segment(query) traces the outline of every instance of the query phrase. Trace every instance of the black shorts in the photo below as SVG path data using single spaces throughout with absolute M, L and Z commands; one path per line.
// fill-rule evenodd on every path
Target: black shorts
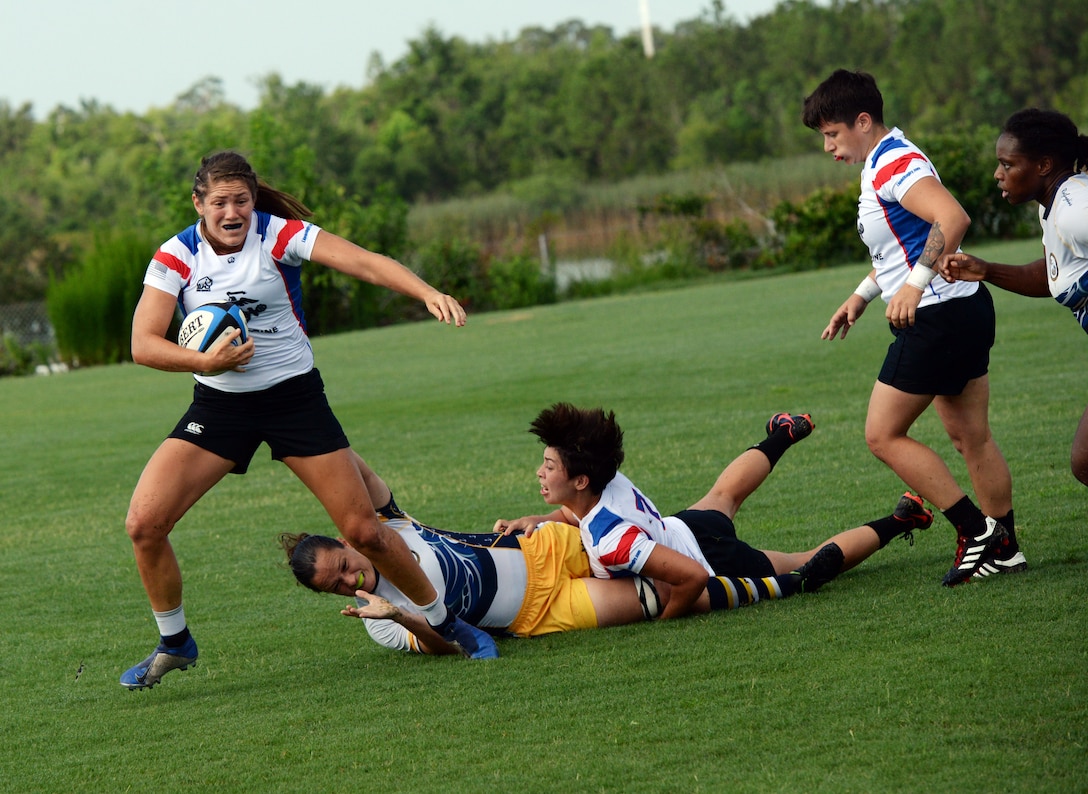
M 235 463 L 232 473 L 244 474 L 261 441 L 269 444 L 272 459 L 277 460 L 292 456 L 306 457 L 324 454 L 348 447 L 349 443 L 327 400 L 319 371 L 313 368 L 308 374 L 294 377 L 261 391 L 242 393 L 222 392 L 199 383 L 195 384 L 193 403 L 168 437 L 187 441 Z
M 909 394 L 944 395 L 959 395 L 970 381 L 988 373 L 989 352 L 995 342 L 995 318 L 992 297 L 983 284 L 979 283 L 979 289 L 972 295 L 917 310 L 914 325 L 900 330 L 888 324 L 896 338 L 890 346 L 878 377 L 878 381 Z
M 685 510 L 676 514 L 691 530 L 709 564 L 718 576 L 743 577 L 760 577 L 773 576 L 775 572 L 773 565 L 764 553 L 737 538 L 734 524 L 725 514 L 715 510 Z

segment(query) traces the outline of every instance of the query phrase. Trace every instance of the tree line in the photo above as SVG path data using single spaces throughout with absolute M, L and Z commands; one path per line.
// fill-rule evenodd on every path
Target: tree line
M 267 181 L 295 194 L 317 211 L 321 225 L 398 256 L 409 243 L 401 222 L 407 206 L 530 189 L 537 183 L 600 184 L 656 174 L 696 172 L 732 163 L 790 157 L 819 150 L 818 137 L 799 123 L 800 100 L 832 69 L 862 68 L 876 74 L 886 98 L 886 119 L 916 137 L 998 124 L 1012 111 L 1027 105 L 1057 107 L 1083 126 L 1088 120 L 1088 4 L 1079 0 L 834 0 L 827 6 L 804 0 L 785 0 L 771 13 L 741 25 L 715 0 L 699 17 L 655 33 L 656 55 L 646 58 L 640 36 L 572 20 L 552 28 L 528 27 L 511 40 L 476 43 L 431 28 L 410 43 L 407 55 L 389 65 L 372 55 L 366 86 L 330 91 L 305 83 L 288 85 L 275 73 L 262 78 L 259 106 L 247 112 L 225 101 L 220 80 L 209 77 L 166 105 L 140 114 L 120 113 L 89 98 L 75 108 L 58 106 L 36 121 L 31 106 L 14 107 L 0 100 L 0 271 L 7 301 L 40 298 L 48 282 L 76 260 L 97 230 L 130 228 L 161 237 L 193 221 L 188 188 L 200 155 L 229 146 L 244 151 Z

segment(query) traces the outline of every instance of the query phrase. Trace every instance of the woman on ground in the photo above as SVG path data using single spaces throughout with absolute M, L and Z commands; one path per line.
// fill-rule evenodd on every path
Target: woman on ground
M 1079 325 L 1088 333 L 1088 151 L 1088 136 L 1081 134 L 1070 118 L 1059 112 L 1028 108 L 1013 114 L 1006 122 L 996 144 L 997 167 L 994 175 L 1003 196 L 1013 205 L 1034 201 L 1039 205 L 1039 221 L 1042 229 L 1043 257 L 1031 263 L 1019 266 L 987 262 L 963 253 L 955 253 L 943 258 L 939 265 L 940 274 L 948 281 L 985 281 L 1012 292 L 1033 297 L 1051 297 L 1071 310 Z M 1087 407 L 1075 430 L 1071 455 L 1071 470 L 1078 481 L 1088 486 L 1088 411 Z
M 312 213 L 294 198 L 263 183 L 243 156 L 227 151 L 204 158 L 195 176 L 191 199 L 200 219 L 164 244 L 149 263 L 132 326 L 132 357 L 137 363 L 168 372 L 192 372 L 197 382 L 191 407 L 148 461 L 132 496 L 126 522 L 138 569 L 159 629 L 159 643 L 150 656 L 121 675 L 121 685 L 131 689 L 151 688 L 168 671 L 187 668 L 197 660 L 197 645 L 188 628 L 182 600 L 182 575 L 168 535 L 187 510 L 228 473 L 243 474 L 261 441 L 269 445 L 273 459 L 282 460 L 322 503 L 341 535 L 373 561 L 376 567 L 413 601 L 446 642 L 455 643 L 476 659 L 498 655 L 492 638 L 450 614 L 401 537 L 378 521 L 355 455 L 326 398 L 307 333 L 301 303 L 301 265 L 308 260 L 422 301 L 438 320 L 461 327 L 466 314 L 455 299 L 434 289 L 396 261 L 365 249 L 303 220 Z M 233 302 L 245 311 L 250 339 L 238 346 L 239 330 L 204 353 L 182 347 L 165 336 L 178 305 L 184 313 L 211 302 Z M 215 377 L 198 374 L 226 370 Z
M 1010 573 L 1027 569 L 1015 535 L 1011 474 L 989 426 L 989 351 L 994 341 L 995 317 L 989 292 L 975 284 L 949 283 L 934 272 L 940 256 L 957 251 L 971 219 L 944 186 L 929 159 L 897 129 L 884 124 L 882 96 L 872 75 L 839 69 L 804 100 L 803 123 L 823 135 L 824 149 L 841 162 L 863 164 L 857 228 L 872 257 L 873 269 L 833 315 L 821 338 L 844 338 L 871 300 L 879 296 L 887 302 L 886 316 L 894 337 L 870 398 L 864 433 L 869 449 L 915 491 L 937 507 L 957 530 L 957 552 L 942 584 L 954 586 L 990 572 Z M 956 450 L 963 456 L 979 505 L 966 495 L 936 451 L 908 435 L 912 425 L 932 403 Z

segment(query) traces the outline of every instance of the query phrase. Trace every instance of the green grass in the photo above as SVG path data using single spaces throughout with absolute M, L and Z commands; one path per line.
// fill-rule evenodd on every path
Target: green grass
M 1069 444 L 1085 402 L 1082 332 L 1054 302 L 995 293 L 1000 337 L 992 358 L 992 426 L 1013 470 L 1020 535 L 1032 568 L 1027 574 L 949 590 L 938 586 L 954 552 L 952 531 L 942 518 L 911 547 L 898 541 L 817 595 L 677 621 L 500 643 L 504 658 L 491 664 L 397 655 L 370 643 L 358 625 L 337 615 L 340 599 L 299 589 L 281 563 L 274 536 L 284 530 L 328 531 L 320 505 L 263 448 L 247 476 L 228 478 L 192 510 L 172 535 L 185 575 L 187 612 L 201 647 L 200 664 L 147 692 L 127 693 L 116 682 L 121 671 L 149 652 L 156 634 L 122 525 L 129 495 L 146 459 L 189 401 L 188 379 L 126 364 L 51 377 L 0 380 L 0 697 L 0 780 L 8 791 L 569 791 L 678 792 L 1083 791 L 1088 773 L 1088 675 L 1085 491 L 1068 472 Z M 726 462 L 760 437 L 766 417 L 778 410 L 812 411 L 818 430 L 789 454 L 737 517 L 741 536 L 761 548 L 798 549 L 890 511 L 904 486 L 865 450 L 862 428 L 868 394 L 890 335 L 876 305 L 844 342 L 820 342 L 826 320 L 865 272 L 860 266 L 759 280 L 706 282 L 679 289 L 473 317 L 458 331 L 427 322 L 315 340 L 332 404 L 358 450 L 392 483 L 402 504 L 427 522 L 463 530 L 487 529 L 495 518 L 540 510 L 533 474 L 541 449 L 526 427 L 540 407 L 559 399 L 614 408 L 627 432 L 627 472 L 668 512 L 699 498 Z M 926 415 L 916 434 L 942 452 L 962 482 L 968 479 L 934 417 Z M 1027 261 L 1036 243 L 1002 247 L 1005 259 Z

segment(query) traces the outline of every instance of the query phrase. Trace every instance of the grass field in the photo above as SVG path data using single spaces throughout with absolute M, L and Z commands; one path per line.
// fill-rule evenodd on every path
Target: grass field
M 814 595 L 684 620 L 499 643 L 504 658 L 487 664 L 393 654 L 369 642 L 360 625 L 337 615 L 341 599 L 299 589 L 282 565 L 274 537 L 283 530 L 329 531 L 321 506 L 263 448 L 247 476 L 228 478 L 193 509 L 172 535 L 186 578 L 186 610 L 202 651 L 197 668 L 169 674 L 153 691 L 126 692 L 117 676 L 149 652 L 157 636 L 122 525 L 128 499 L 145 460 L 189 402 L 189 379 L 128 365 L 90 369 L 55 377 L 0 380 L 0 697 L 0 789 L 13 792 L 219 791 L 818 792 L 1071 792 L 1088 790 L 1088 546 L 1085 489 L 1068 473 L 1069 442 L 1087 397 L 1083 333 L 1055 303 L 995 292 L 1000 328 L 992 359 L 992 426 L 1013 470 L 1019 531 L 1030 572 L 949 590 L 938 585 L 954 553 L 953 531 L 942 517 L 911 546 L 899 541 Z M 861 266 L 742 282 L 714 281 L 672 290 L 473 317 L 463 330 L 425 323 L 317 339 L 315 346 L 332 404 L 357 449 L 392 483 L 400 504 L 430 524 L 469 531 L 541 508 L 533 474 L 542 449 L 526 427 L 539 408 L 559 399 L 614 408 L 627 434 L 627 472 L 665 511 L 680 510 L 702 495 L 727 461 L 762 436 L 766 419 L 777 410 L 811 411 L 818 429 L 788 454 L 737 517 L 741 537 L 762 548 L 798 549 L 890 511 L 905 487 L 866 451 L 862 429 L 867 398 L 889 335 L 877 304 L 844 342 L 820 342 L 819 331 L 864 272 Z M 963 484 L 966 474 L 933 416 L 925 415 L 915 434 L 942 452 Z M 1019 262 L 1037 254 L 1034 242 L 1001 247 L 1002 255 Z

